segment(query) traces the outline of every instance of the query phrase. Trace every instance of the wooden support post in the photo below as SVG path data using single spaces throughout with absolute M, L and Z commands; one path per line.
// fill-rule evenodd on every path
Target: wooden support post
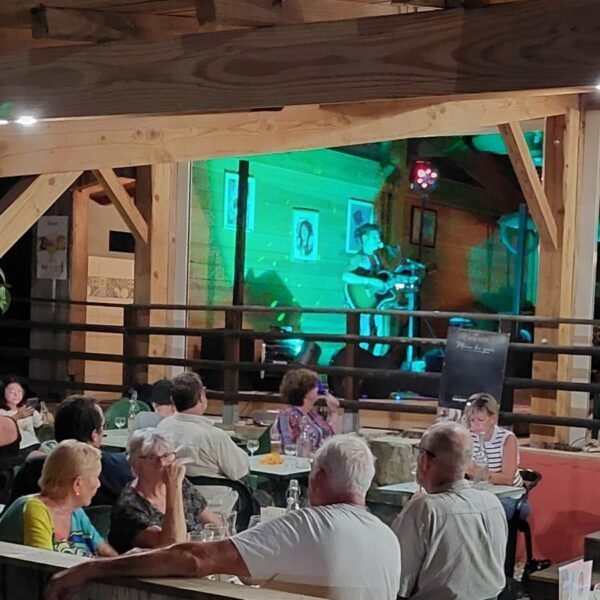
M 40 175 L 29 182 L 24 189 L 19 188 L 19 193 L 15 194 L 10 192 L 0 200 L 0 258 L 24 235 L 54 203 L 69 186 L 80 176 L 80 171 Z
M 136 187 L 136 206 L 148 227 L 148 243 L 144 244 L 136 240 L 135 259 L 135 283 L 134 296 L 135 304 L 167 304 L 169 300 L 169 263 L 171 224 L 171 202 L 175 200 L 176 164 L 161 164 L 137 168 Z M 144 341 L 136 344 L 141 351 L 145 346 L 148 357 L 167 357 L 167 335 L 152 335 L 147 337 L 143 336 Z M 137 322 L 139 326 L 164 327 L 168 324 L 166 310 L 151 309 L 149 311 L 138 309 Z M 167 370 L 166 365 L 149 365 L 147 369 L 137 369 L 138 378 L 152 382 L 166 376 Z
M 102 186 L 108 196 L 136 239 L 136 241 L 144 244 L 148 244 L 148 225 L 136 207 L 133 200 L 112 169 L 99 169 L 92 172 Z
M 70 259 L 69 296 L 70 301 L 86 302 L 87 298 L 88 276 L 88 261 L 89 257 L 88 244 L 88 231 L 89 195 L 79 190 L 74 190 L 72 198 Z M 85 381 L 85 360 L 70 360 L 68 368 L 69 377 L 75 381 Z M 70 352 L 86 352 L 86 332 L 72 331 L 70 335 Z M 87 323 L 87 306 L 74 304 L 69 307 L 69 323 Z
M 556 249 L 548 241 L 541 238 L 539 256 L 538 285 L 536 316 L 569 317 L 574 316 L 573 281 L 575 266 L 575 243 L 577 212 L 577 175 L 579 151 L 581 136 L 581 116 L 579 110 L 569 110 L 566 115 L 549 118 L 546 125 L 544 169 L 544 190 L 557 226 L 558 234 L 558 245 Z M 564 355 L 534 355 L 533 378 L 553 380 L 571 380 L 572 357 Z M 532 413 L 539 414 L 570 416 L 571 393 L 562 391 L 556 392 L 536 390 L 532 397 Z M 535 343 L 569 345 L 573 344 L 573 326 L 561 325 L 557 327 L 536 327 Z M 531 426 L 531 444 L 542 445 L 568 441 L 569 433 L 567 428 L 556 428 L 544 426 Z M 597 215 L 590 215 L 590 219 L 597 220 Z
M 237 423 L 239 415 L 239 410 L 237 396 L 239 389 L 239 368 L 225 368 L 224 387 L 225 399 L 223 409 L 223 423 L 231 427 Z M 228 335 L 225 339 L 225 361 L 239 362 L 240 358 L 240 338 L 235 335 Z M 241 330 L 243 320 L 241 312 L 227 311 L 225 315 L 225 326 L 226 330 L 236 332 Z
M 249 161 L 240 159 L 238 171 L 238 188 L 235 245 L 234 280 L 233 285 L 233 305 L 244 305 L 244 288 L 245 266 L 246 242 L 247 216 L 248 183 L 249 171 Z
M 355 376 L 351 375 L 347 375 L 343 379 L 344 398 L 348 401 L 356 401 L 351 408 L 346 408 L 344 415 L 344 431 L 354 431 L 358 432 L 360 428 L 358 399 L 359 397 L 359 382 Z M 345 346 L 344 353 L 344 367 L 355 367 L 359 346 L 357 342 L 350 342 Z M 360 335 L 360 315 L 357 313 L 350 313 L 346 315 L 346 331 L 348 335 Z

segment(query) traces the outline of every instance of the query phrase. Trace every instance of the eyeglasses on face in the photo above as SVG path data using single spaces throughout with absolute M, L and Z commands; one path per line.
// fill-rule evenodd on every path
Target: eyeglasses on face
M 167 464 L 171 463 L 175 460 L 176 456 L 176 452 L 170 452 L 163 455 L 153 455 L 138 457 L 141 459 L 150 461 L 156 463 L 167 463 Z
M 426 454 L 432 458 L 433 458 L 437 457 L 435 453 L 425 448 L 420 445 L 414 445 L 412 448 L 414 453 L 422 452 Z

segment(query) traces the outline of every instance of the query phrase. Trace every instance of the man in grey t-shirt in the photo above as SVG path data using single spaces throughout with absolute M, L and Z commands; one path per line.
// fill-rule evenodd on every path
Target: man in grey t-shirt
M 499 500 L 491 492 L 475 489 L 463 478 L 471 457 L 471 439 L 468 431 L 456 423 L 447 422 L 434 425 L 426 431 L 417 447 L 418 453 L 417 481 L 428 492 L 414 498 L 408 503 L 392 525 L 402 548 L 399 598 L 447 600 L 485 600 L 496 597 L 505 585 L 504 564 L 508 530 L 504 510 Z

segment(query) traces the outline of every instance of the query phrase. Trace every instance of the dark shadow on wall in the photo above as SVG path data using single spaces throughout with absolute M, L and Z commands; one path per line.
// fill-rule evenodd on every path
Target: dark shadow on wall
M 245 304 L 250 305 L 277 307 L 297 307 L 301 306 L 294 300 L 293 295 L 276 271 L 266 271 L 257 276 L 252 268 L 246 272 L 245 283 Z M 275 314 L 247 313 L 246 321 L 248 325 L 257 330 L 268 330 L 270 326 L 291 326 L 293 331 L 300 331 L 303 316 L 299 313 L 282 312 Z

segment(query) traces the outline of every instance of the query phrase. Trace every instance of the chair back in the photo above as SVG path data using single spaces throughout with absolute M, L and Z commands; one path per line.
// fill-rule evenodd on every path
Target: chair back
M 108 505 L 96 505 L 84 507 L 84 511 L 99 534 L 105 539 L 107 539 L 110 530 L 112 506 Z
M 250 490 L 244 483 L 228 479 L 208 476 L 201 476 L 189 477 L 186 478 L 195 486 L 218 486 L 232 488 L 238 495 L 238 500 L 236 504 L 237 515 L 236 528 L 238 532 L 246 530 L 251 516 L 259 513 L 259 507 Z
M 525 496 L 526 498 L 529 494 L 537 485 L 542 479 L 541 473 L 531 469 L 520 469 L 519 471 L 521 476 L 523 480 L 523 484 L 525 488 Z
M 121 398 L 106 408 L 104 412 L 105 421 L 107 429 L 116 429 L 115 420 L 118 417 L 123 417 L 127 419 L 129 415 L 129 404 L 130 400 L 127 398 Z M 138 400 L 135 401 L 138 412 L 148 412 L 152 410 L 145 402 Z

